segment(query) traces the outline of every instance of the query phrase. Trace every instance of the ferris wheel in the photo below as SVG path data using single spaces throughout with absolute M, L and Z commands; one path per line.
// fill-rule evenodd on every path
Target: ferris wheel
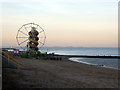
M 30 36 L 30 32 L 31 32 L 33 28 L 39 33 L 37 36 L 38 40 L 37 38 L 38 48 L 41 48 L 45 43 L 46 37 L 44 29 L 37 24 L 33 23 L 28 23 L 23 25 L 22 26 L 19 30 L 18 30 L 16 38 L 18 45 L 23 49 L 25 49 L 30 41 L 31 40 Z M 34 42 L 36 42 L 35 39 Z M 31 44 L 32 46 L 32 43 Z

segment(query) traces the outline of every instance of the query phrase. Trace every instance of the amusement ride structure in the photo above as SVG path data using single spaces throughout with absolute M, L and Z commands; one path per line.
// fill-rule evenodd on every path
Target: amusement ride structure
M 39 43 L 38 42 L 39 38 L 37 37 L 39 33 L 36 29 L 35 27 L 31 27 L 31 31 L 29 33 L 29 42 L 28 43 L 29 47 L 29 51 L 36 53 L 38 51 L 38 47 L 37 47 Z
M 19 61 L 13 57 L 13 55 L 18 56 L 20 56 L 22 58 L 35 58 L 41 60 L 39 59 L 47 60 L 45 59 L 54 60 L 61 60 L 61 58 L 59 58 L 52 53 L 42 52 L 39 50 L 45 43 L 46 38 L 44 30 L 37 24 L 33 23 L 27 23 L 29 24 L 25 24 L 18 30 L 16 38 L 17 40 L 18 45 L 22 48 L 21 50 L 17 48 L 5 48 L 1 50 L 0 51 L 0 56 L 2 56 L 2 62 L 3 62 L 5 66 L 13 68 L 17 69 L 16 68 L 20 70 L 22 68 L 24 68 L 24 64 Z M 10 49 L 10 53 L 9 51 Z
M 27 46 L 27 51 L 30 53 L 37 53 L 39 49 L 39 46 L 41 48 L 45 43 L 46 37 L 45 33 L 43 29 L 44 28 L 41 28 L 38 24 L 32 23 L 27 23 L 29 24 L 25 24 L 18 30 L 16 38 L 17 40 L 18 45 L 23 49 L 25 49 Z

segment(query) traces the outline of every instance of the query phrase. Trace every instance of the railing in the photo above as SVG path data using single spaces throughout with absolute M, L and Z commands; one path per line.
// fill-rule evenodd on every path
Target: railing
M 0 55 L 7 60 L 8 64 L 10 63 L 10 62 L 16 66 L 17 66 L 18 69 L 22 68 L 23 66 L 24 68 L 24 64 L 23 64 L 19 61 L 11 56 L 5 52 L 1 50 L 0 51 Z

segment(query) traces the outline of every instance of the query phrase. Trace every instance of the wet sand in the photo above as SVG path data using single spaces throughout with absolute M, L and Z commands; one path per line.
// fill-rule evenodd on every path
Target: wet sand
M 50 60 L 36 59 L 35 58 L 31 59 L 16 57 L 16 58 L 24 64 L 25 64 L 25 66 L 24 68 L 20 70 L 3 67 L 3 88 L 42 88 L 118 88 L 118 71 L 116 70 L 111 69 L 97 66 L 89 65 L 68 61 L 67 58 L 63 57 L 63 60 L 61 61 Z

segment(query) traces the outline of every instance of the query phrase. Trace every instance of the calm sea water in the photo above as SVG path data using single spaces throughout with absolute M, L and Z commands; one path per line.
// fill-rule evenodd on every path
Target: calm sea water
M 45 48 L 46 47 L 42 48 L 39 50 L 44 51 L 48 51 L 46 52 L 50 53 L 54 52 L 55 54 L 70 55 L 88 55 L 99 56 L 97 55 L 102 56 L 118 56 L 118 48 L 85 48 L 75 47 L 77 48 L 71 47 L 63 47 L 65 48 L 61 47 L 63 48 L 59 47 L 49 47 Z M 68 59 L 73 61 L 87 64 L 96 65 L 108 68 L 118 69 L 118 65 L 119 65 L 118 59 L 112 58 L 106 58 L 108 59 L 104 58 L 72 58 Z
M 99 55 L 100 56 L 105 56 L 103 55 L 108 56 L 118 56 L 118 48 L 87 48 L 73 47 L 46 47 L 39 49 L 42 51 L 46 51 L 51 53 L 52 52 L 56 53 L 55 54 L 70 55 L 91 55 L 95 56 Z

